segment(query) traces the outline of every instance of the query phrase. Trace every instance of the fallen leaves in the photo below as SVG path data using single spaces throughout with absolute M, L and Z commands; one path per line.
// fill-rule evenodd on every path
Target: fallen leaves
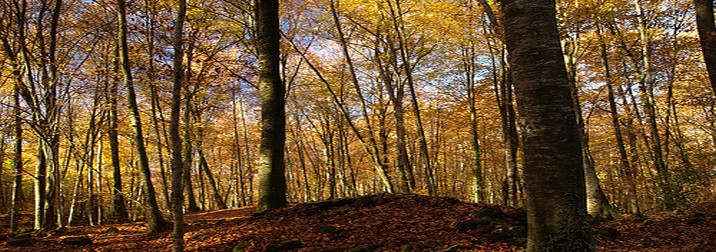
M 207 212 L 187 215 L 185 246 L 187 251 L 284 251 L 517 251 L 524 248 L 524 212 L 516 209 L 460 202 L 452 198 L 434 197 L 415 195 L 372 195 L 358 198 L 301 204 L 259 215 L 253 216 L 254 208 L 244 208 Z M 716 251 L 716 216 L 713 208 L 707 208 L 710 212 L 703 211 L 671 217 L 631 218 L 603 223 L 594 226 L 598 251 Z M 145 236 L 141 222 L 131 224 L 69 227 L 57 235 L 90 238 L 92 243 L 84 246 L 64 244 L 60 242 L 63 236 L 48 236 L 44 234 L 24 235 L 31 241 L 24 241 L 18 246 L 11 246 L 12 241 L 5 239 L 0 240 L 0 251 L 170 251 L 171 243 L 170 233 L 149 237 Z

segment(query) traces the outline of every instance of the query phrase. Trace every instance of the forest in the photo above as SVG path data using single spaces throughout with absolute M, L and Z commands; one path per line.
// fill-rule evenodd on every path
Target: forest
M 446 198 L 496 207 L 507 213 L 526 206 L 529 222 L 528 251 L 542 251 L 540 246 L 553 246 L 551 251 L 591 251 L 594 245 L 574 243 L 591 239 L 580 222 L 685 214 L 713 203 L 716 195 L 716 37 L 713 1 L 699 0 L 288 0 L 174 0 L 0 0 L 0 216 L 8 233 L 142 222 L 149 236 L 173 230 L 174 252 L 183 250 L 185 214 L 188 222 L 202 213 L 227 209 L 256 209 L 254 216 L 279 216 L 273 209 L 354 200 L 381 196 L 444 206 Z M 560 214 L 566 215 L 567 227 L 538 222 Z

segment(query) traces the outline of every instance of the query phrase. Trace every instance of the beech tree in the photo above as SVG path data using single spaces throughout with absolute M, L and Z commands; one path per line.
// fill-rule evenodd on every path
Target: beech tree
M 700 40 L 703 55 L 706 65 L 706 67 L 709 78 L 714 94 L 716 94 L 716 26 L 714 18 L 714 2 L 710 0 L 694 0 L 696 11 L 696 18 L 697 28 Z
M 526 202 L 528 217 L 528 238 L 527 251 L 594 251 L 586 208 L 585 181 L 579 131 L 556 23 L 556 8 L 554 0 L 509 0 L 502 3 L 505 40 L 507 45 L 521 124 L 523 129 Z
M 147 221 L 147 234 L 154 234 L 166 231 L 170 228 L 170 223 L 163 218 L 156 200 L 156 193 L 151 178 L 151 173 L 143 135 L 141 119 L 137 103 L 132 76 L 132 72 L 130 64 L 127 41 L 127 31 L 126 4 L 125 0 L 117 0 L 119 27 L 118 35 L 120 52 L 119 57 L 122 68 L 123 83 L 126 90 L 133 130 L 136 151 L 139 157 L 139 164 L 142 175 L 142 189 L 145 194 L 146 205 L 145 210 L 145 217 Z
M 279 29 L 278 0 L 257 0 L 256 9 L 257 42 L 259 67 L 259 91 L 261 99 L 261 141 L 259 153 L 259 200 L 256 212 L 262 212 L 287 206 L 284 152 L 285 136 L 285 88 L 280 78 L 279 65 L 279 42 L 280 36 Z

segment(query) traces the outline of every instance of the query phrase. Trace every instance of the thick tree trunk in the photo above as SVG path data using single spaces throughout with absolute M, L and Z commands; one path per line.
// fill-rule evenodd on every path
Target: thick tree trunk
M 508 49 L 521 120 L 525 147 L 524 156 L 526 201 L 528 216 L 528 240 L 527 251 L 594 251 L 586 208 L 586 197 L 580 140 L 575 111 L 561 49 L 556 22 L 555 2 L 551 0 L 509 0 L 503 2 L 505 38 Z
M 45 208 L 44 206 L 46 201 L 47 169 L 46 159 L 42 149 L 41 145 L 38 145 L 36 154 L 37 162 L 35 172 L 36 179 L 35 182 L 35 200 L 34 223 L 34 229 L 38 230 L 42 229 L 45 224 Z
M 145 212 L 145 216 L 147 223 L 147 234 L 155 234 L 166 231 L 170 228 L 170 223 L 163 219 L 156 200 L 156 193 L 151 178 L 151 174 L 148 157 L 146 151 L 142 129 L 141 119 L 139 111 L 131 73 L 127 41 L 127 33 L 126 4 L 125 0 L 118 0 L 119 37 L 120 57 L 120 62 L 122 66 L 122 71 L 124 86 L 127 92 L 128 103 L 131 114 L 131 125 L 133 129 L 136 153 L 137 153 L 139 160 L 138 164 L 142 175 L 142 188 L 145 194 L 146 201 Z
M 284 154 L 285 134 L 285 88 L 280 80 L 279 65 L 279 42 L 280 36 L 279 29 L 278 0 L 256 0 L 256 14 L 259 60 L 259 83 L 261 103 L 261 140 L 259 156 L 259 201 L 256 212 L 262 212 L 287 206 Z
M 714 19 L 714 2 L 711 0 L 694 0 L 696 11 L 696 22 L 704 59 L 706 64 L 706 66 L 713 92 L 716 94 L 716 25 Z

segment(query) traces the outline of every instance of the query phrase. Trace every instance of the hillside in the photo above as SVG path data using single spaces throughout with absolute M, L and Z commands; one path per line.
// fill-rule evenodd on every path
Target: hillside
M 294 205 L 288 208 L 259 215 L 252 215 L 254 208 L 244 208 L 191 214 L 187 216 L 186 251 L 284 251 L 516 251 L 523 248 L 526 234 L 525 215 L 522 210 L 461 202 L 451 198 L 410 195 L 372 195 L 358 198 Z M 713 206 L 704 206 L 688 214 L 665 217 L 639 218 L 628 218 L 594 225 L 598 251 L 716 251 L 716 215 Z M 7 232 L 7 221 L 3 221 L 0 245 L 0 251 L 168 251 L 171 243 L 170 233 L 151 237 L 143 236 L 143 223 L 135 223 L 118 225 L 76 226 L 43 234 L 26 235 L 25 239 L 11 239 Z M 69 245 L 62 242 L 70 236 L 69 242 L 92 242 L 88 245 Z M 73 239 L 78 237 L 85 237 L 90 239 Z

